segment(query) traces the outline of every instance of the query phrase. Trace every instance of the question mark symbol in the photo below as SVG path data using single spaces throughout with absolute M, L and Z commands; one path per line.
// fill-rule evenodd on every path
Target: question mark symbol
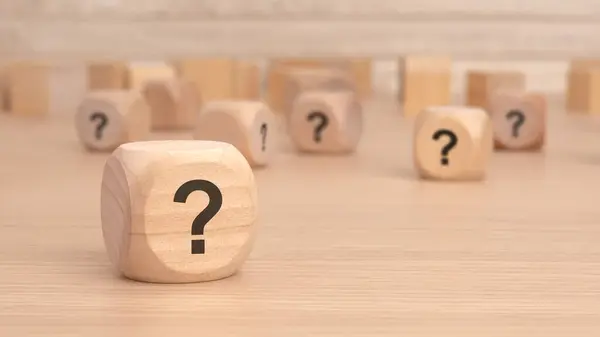
M 205 180 L 190 180 L 179 187 L 175 193 L 173 201 L 180 203 L 185 203 L 190 194 L 195 191 L 203 191 L 209 196 L 209 202 L 206 208 L 197 215 L 192 224 L 191 233 L 193 235 L 203 235 L 205 226 L 219 211 L 222 205 L 223 199 L 222 194 L 218 187 L 212 182 Z M 205 240 L 192 240 L 191 245 L 191 254 L 205 254 Z
M 311 122 L 316 119 L 319 119 L 320 121 L 317 125 L 314 132 L 314 141 L 318 143 L 321 141 L 321 134 L 325 128 L 326 128 L 329 123 L 329 120 L 327 116 L 323 113 L 319 111 L 315 111 L 317 112 L 313 112 L 307 116 L 307 121 Z
M 264 122 L 261 126 L 260 131 L 262 135 L 262 151 L 265 151 L 266 147 L 266 143 L 267 129 L 267 124 L 265 123 Z
M 524 124 L 525 120 L 525 115 L 519 110 L 510 110 L 506 116 L 507 120 L 515 119 L 517 119 L 516 120 L 513 125 L 512 130 L 512 134 L 515 138 L 519 136 L 519 131 L 522 125 Z
M 458 138 L 451 130 L 445 129 L 439 129 L 433 136 L 433 140 L 437 141 L 443 136 L 449 137 L 450 141 L 442 148 L 441 155 L 442 155 L 441 164 L 445 166 L 449 165 L 449 161 L 447 157 L 450 151 L 456 146 L 458 142 Z
M 102 133 L 108 122 L 108 119 L 106 115 L 102 112 L 94 112 L 90 117 L 90 122 L 95 122 L 96 120 L 100 120 L 96 127 L 95 134 L 96 139 L 99 140 L 102 138 Z

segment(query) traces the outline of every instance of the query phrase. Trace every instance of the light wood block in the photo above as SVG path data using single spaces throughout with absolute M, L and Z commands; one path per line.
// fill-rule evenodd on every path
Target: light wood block
M 200 59 L 189 59 L 174 61 L 173 64 L 178 77 L 188 80 L 195 84 L 199 94 L 205 102 L 236 99 L 245 100 L 256 100 L 260 99 L 261 93 L 261 78 L 260 69 L 257 64 L 245 60 L 213 58 L 202 58 Z
M 545 143 L 546 133 L 547 109 L 546 100 L 543 95 L 534 93 L 512 92 L 501 92 L 495 94 L 491 100 L 488 113 L 490 114 L 494 131 L 494 138 L 495 148 L 499 149 L 518 150 L 538 150 L 542 149 Z
M 129 63 L 116 61 L 114 62 L 93 62 L 87 65 L 87 87 L 89 91 L 102 90 L 127 89 L 130 87 L 128 73 L 129 67 Z
M 234 145 L 244 156 L 251 166 L 256 167 L 266 166 L 276 152 L 277 129 L 274 116 L 266 104 L 258 101 L 240 101 L 230 100 L 228 101 L 212 101 L 205 105 L 200 114 L 194 134 L 194 139 L 201 140 L 222 141 Z
M 269 105 L 275 113 L 284 113 L 286 106 L 286 88 L 288 79 L 288 75 L 290 70 L 328 69 L 347 70 L 347 66 L 342 60 L 334 58 L 284 58 L 280 59 L 271 59 L 268 67 L 267 76 L 266 98 Z
M 142 89 L 142 93 L 148 104 L 151 112 L 152 126 L 152 130 L 174 130 L 191 129 L 194 127 L 198 113 L 200 112 L 201 100 L 195 87 L 192 83 L 186 80 L 178 79 L 148 80 Z
M 364 100 L 372 97 L 373 93 L 373 71 L 372 60 L 368 58 L 362 59 L 354 59 L 350 61 L 350 73 L 351 73 L 358 93 L 360 98 Z
M 146 83 L 150 81 L 159 81 L 172 80 L 176 78 L 176 73 L 174 68 L 170 64 L 159 62 L 133 62 L 128 65 L 128 77 L 127 81 L 128 85 L 128 89 L 142 90 Z
M 361 139 L 363 128 L 363 117 L 362 106 L 356 93 L 349 91 L 307 91 L 299 95 L 293 105 L 292 112 L 289 117 L 288 128 L 291 138 L 299 151 L 317 153 L 332 153 L 347 154 L 355 151 Z
M 162 141 L 136 142 L 121 145 L 107 160 L 102 178 L 101 199 L 101 216 L 104 241 L 110 260 L 118 273 L 135 280 L 160 283 L 184 283 L 217 280 L 230 276 L 235 273 L 247 258 L 254 242 L 257 216 L 257 191 L 252 170 L 240 152 L 230 144 L 219 142 L 185 141 Z
M 114 62 L 92 63 L 87 66 L 87 72 L 88 90 L 134 89 L 139 90 L 144 86 L 145 82 L 152 80 L 163 80 L 175 78 L 175 69 L 169 64 L 158 62 L 120 62 L 116 61 Z
M 258 65 L 254 63 L 241 60 L 237 60 L 235 63 L 235 68 L 233 76 L 234 77 L 233 81 L 234 87 L 232 99 L 240 100 L 261 100 L 262 95 L 261 80 L 262 76 L 261 71 Z
M 493 130 L 489 115 L 482 109 L 478 108 L 455 106 L 426 107 L 416 118 L 413 145 L 413 156 L 416 169 L 422 178 L 437 180 L 481 180 L 485 178 L 489 160 L 493 147 Z
M 591 78 L 589 69 L 600 68 L 600 59 L 574 59 L 570 61 L 568 72 L 566 76 L 566 106 L 567 112 L 582 112 L 589 111 L 590 107 L 590 82 Z
M 50 91 L 51 71 L 50 65 L 40 62 L 18 62 L 10 65 L 8 69 L 9 75 L 8 93 L 10 102 L 10 112 L 15 115 L 31 117 L 38 117 L 47 115 L 50 109 L 51 99 Z
M 148 138 L 151 130 L 151 119 L 149 106 L 139 91 L 105 90 L 89 92 L 78 107 L 75 117 L 75 125 L 78 137 L 83 146 L 89 150 L 96 151 L 112 151 L 122 144 L 128 142 L 144 140 Z
M 524 73 L 513 71 L 482 71 L 476 70 L 467 72 L 466 91 L 466 104 L 469 106 L 487 109 L 493 94 L 499 91 L 504 91 L 508 90 L 515 91 L 522 91 L 526 90 L 526 77 Z
M 399 60 L 399 71 L 401 87 L 399 100 L 401 101 L 403 114 L 408 117 L 415 116 L 428 106 L 449 105 L 451 101 L 452 60 L 446 57 L 426 56 L 409 56 Z
M 331 68 L 316 68 L 312 69 L 294 68 L 282 69 L 282 85 L 277 88 L 279 95 L 276 105 L 283 116 L 288 116 L 291 112 L 294 100 L 303 92 L 308 91 L 321 90 L 325 91 L 348 90 L 357 92 L 355 84 L 348 73 L 339 69 Z

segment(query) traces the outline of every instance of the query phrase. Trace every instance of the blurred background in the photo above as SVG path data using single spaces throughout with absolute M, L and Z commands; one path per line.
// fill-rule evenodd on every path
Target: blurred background
M 332 56 L 373 57 L 372 82 L 376 95 L 395 95 L 400 86 L 397 73 L 398 57 L 411 54 L 435 54 L 451 56 L 453 60 L 453 91 L 458 97 L 464 93 L 464 73 L 470 69 L 508 69 L 522 71 L 527 75 L 527 85 L 530 90 L 558 94 L 564 92 L 569 59 L 600 55 L 600 2 L 596 0 L 500 0 L 492 1 L 470 0 L 164 0 L 0 0 L 0 54 L 3 59 L 44 58 L 53 60 L 52 114 L 71 113 L 85 91 L 85 60 L 102 60 L 111 59 L 158 62 L 179 57 L 206 56 L 231 56 L 256 59 L 266 69 L 268 57 Z

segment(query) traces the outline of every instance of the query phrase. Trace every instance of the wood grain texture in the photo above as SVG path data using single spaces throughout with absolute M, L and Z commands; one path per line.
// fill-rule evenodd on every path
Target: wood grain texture
M 549 118 L 547 151 L 539 154 L 494 154 L 488 178 L 484 183 L 435 183 L 416 180 L 410 154 L 412 125 L 402 119 L 392 102 L 372 102 L 367 105 L 365 136 L 355 157 L 308 157 L 289 152 L 289 144 L 281 143 L 281 154 L 268 169 L 257 170 L 260 227 L 255 248 L 240 274 L 219 282 L 185 285 L 151 285 L 122 280 L 112 276 L 102 241 L 99 202 L 101 173 L 107 154 L 87 154 L 77 143 L 70 116 L 31 121 L 0 115 L 0 271 L 0 331 L 7 336 L 163 336 L 196 334 L 226 336 L 371 336 L 466 337 L 597 336 L 600 332 L 600 235 L 598 202 L 600 153 L 600 118 L 568 115 L 558 108 L 564 103 L 553 98 Z M 191 138 L 189 134 L 156 133 L 155 139 Z

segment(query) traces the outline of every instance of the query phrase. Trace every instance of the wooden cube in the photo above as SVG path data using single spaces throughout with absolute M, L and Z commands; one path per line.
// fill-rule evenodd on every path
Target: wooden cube
M 451 93 L 452 63 L 450 58 L 429 56 L 408 56 L 400 60 L 399 69 L 401 87 L 399 100 L 401 101 L 404 115 L 409 117 L 418 115 L 425 108 L 429 106 L 448 105 L 451 101 Z
M 499 92 L 492 97 L 488 113 L 490 114 L 493 126 L 495 147 L 499 149 L 522 150 L 539 150 L 544 146 L 546 130 L 547 110 L 545 97 L 539 94 L 532 93 L 510 92 Z
M 101 62 L 97 63 L 93 62 L 87 65 L 87 88 L 91 91 L 102 90 L 125 89 L 129 88 L 128 78 L 129 64 L 125 62 L 120 62 L 117 61 L 113 62 Z
M 101 189 L 101 216 L 103 237 L 109 258 L 118 273 L 134 280 L 159 283 L 185 283 L 217 280 L 230 276 L 238 270 L 249 255 L 255 238 L 257 214 L 257 189 L 252 170 L 240 152 L 231 144 L 207 141 L 161 141 L 134 142 L 121 145 L 108 159 L 104 168 Z
M 271 59 L 267 73 L 267 82 L 266 97 L 269 105 L 275 113 L 284 113 L 286 102 L 286 88 L 289 77 L 290 70 L 327 70 L 335 70 L 339 73 L 342 71 L 347 71 L 347 65 L 341 59 L 331 58 L 284 58 L 280 59 Z
M 40 62 L 26 62 L 18 62 L 10 65 L 8 69 L 8 76 L 9 78 L 8 89 L 10 104 L 10 112 L 15 115 L 31 117 L 36 116 L 45 116 L 50 112 L 51 96 L 50 87 L 51 83 L 51 69 L 50 65 Z
M 276 128 L 274 116 L 268 107 L 264 103 L 257 101 L 245 101 L 230 100 L 226 101 L 212 101 L 205 105 L 200 114 L 194 134 L 194 139 L 200 140 L 221 141 L 234 145 L 244 156 L 251 166 L 258 167 L 267 165 L 276 151 Z
M 278 89 L 281 96 L 277 103 L 280 113 L 284 116 L 290 115 L 293 103 L 300 93 L 306 91 L 320 90 L 325 91 L 349 90 L 357 93 L 356 87 L 351 77 L 348 73 L 338 69 L 332 68 L 308 69 L 297 68 L 299 69 L 285 69 L 283 79 L 282 86 Z
M 231 98 L 239 100 L 261 100 L 262 94 L 262 79 L 261 71 L 258 65 L 251 62 L 240 60 L 235 61 L 233 86 L 234 84 L 233 95 Z
M 260 70 L 257 64 L 243 60 L 211 58 L 199 59 L 186 59 L 173 62 L 177 76 L 195 84 L 198 94 L 202 97 L 204 102 L 235 99 L 256 100 L 260 97 Z
M 490 155 L 493 150 L 493 130 L 489 116 L 483 109 L 470 107 L 452 106 L 427 107 L 416 118 L 413 145 L 413 154 L 416 169 L 421 178 L 437 180 L 480 180 L 485 178 Z
M 145 85 L 142 89 L 142 93 L 148 103 L 151 113 L 152 125 L 152 129 L 157 130 L 173 130 L 190 129 L 194 127 L 197 116 L 200 111 L 201 98 L 197 96 L 197 91 L 192 83 L 188 81 L 179 79 L 158 79 L 147 81 Z
M 127 142 L 144 140 L 148 138 L 151 128 L 151 119 L 149 106 L 139 91 L 106 90 L 89 92 L 78 107 L 75 119 L 75 124 L 78 137 L 86 149 L 96 151 L 110 151 Z
M 567 77 L 567 82 L 566 107 L 568 112 L 585 113 L 600 113 L 600 86 L 599 81 L 600 59 L 576 59 L 571 62 Z
M 88 90 L 112 90 L 117 89 L 121 90 L 128 89 L 141 89 L 147 81 L 154 80 L 166 80 L 175 78 L 175 69 L 169 64 L 161 62 L 101 62 L 99 63 L 92 63 L 87 66 L 87 70 Z
M 520 72 L 510 71 L 471 71 L 467 73 L 466 105 L 486 109 L 487 109 L 492 95 L 499 91 L 524 91 L 526 88 L 526 75 Z
M 363 125 L 362 106 L 356 93 L 349 91 L 307 91 L 299 95 L 293 105 L 292 111 L 288 120 L 288 129 L 291 137 L 299 151 L 317 153 L 332 153 L 347 154 L 355 151 L 362 135 Z
M 372 72 L 372 60 L 368 58 L 364 58 L 362 59 L 352 59 L 350 62 L 350 72 L 356 87 L 357 92 L 359 96 L 362 100 L 369 98 L 373 95 Z

